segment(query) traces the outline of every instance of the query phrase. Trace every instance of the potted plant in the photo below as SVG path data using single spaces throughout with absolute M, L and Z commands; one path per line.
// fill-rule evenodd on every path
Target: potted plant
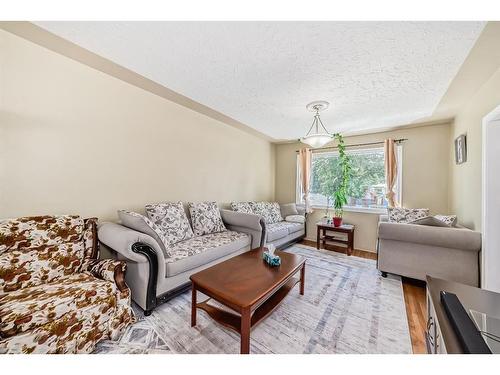
M 347 195 L 350 177 L 351 175 L 351 161 L 349 157 L 345 152 L 345 144 L 342 135 L 338 134 L 335 134 L 335 138 L 338 142 L 339 162 L 341 173 L 338 184 L 333 194 L 334 212 L 333 222 L 335 227 L 338 227 L 342 225 L 343 207 L 347 202 Z

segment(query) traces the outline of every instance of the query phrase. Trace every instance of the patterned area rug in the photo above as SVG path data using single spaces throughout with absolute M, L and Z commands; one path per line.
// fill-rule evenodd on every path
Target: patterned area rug
M 300 296 L 297 285 L 274 312 L 256 327 L 251 334 L 251 353 L 296 353 L 412 353 L 401 280 L 396 277 L 382 278 L 376 269 L 375 261 L 323 250 L 319 251 L 313 248 L 301 245 L 295 245 L 285 250 L 303 256 L 307 259 L 306 266 L 306 288 L 304 296 Z M 215 322 L 204 311 L 198 310 L 197 327 L 190 328 L 191 295 L 189 291 L 154 309 L 152 316 L 144 317 L 140 309 L 135 308 L 139 321 L 127 329 L 119 341 L 104 341 L 96 348 L 95 353 L 239 353 L 239 335 Z

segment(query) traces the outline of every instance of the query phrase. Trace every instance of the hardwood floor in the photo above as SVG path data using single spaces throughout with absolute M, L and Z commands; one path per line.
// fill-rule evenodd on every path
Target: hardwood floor
M 413 351 L 414 354 L 422 354 L 427 353 L 425 342 L 426 314 L 426 294 L 425 283 L 421 281 L 405 278 L 403 278 L 402 282 L 409 327 Z M 376 260 L 378 255 L 376 253 L 355 249 L 352 255 L 364 258 Z M 302 244 L 313 247 L 316 247 L 316 241 L 304 240 L 303 239 Z M 338 247 L 332 247 L 327 245 L 326 250 L 338 251 Z

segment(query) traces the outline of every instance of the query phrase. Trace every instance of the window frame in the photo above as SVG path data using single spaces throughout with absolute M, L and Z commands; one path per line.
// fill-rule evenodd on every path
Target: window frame
M 402 194 L 403 188 L 402 184 L 403 170 L 403 149 L 402 144 L 396 144 L 395 151 L 396 149 L 396 157 L 398 166 L 395 186 L 397 186 L 395 200 L 400 204 L 402 204 Z M 368 213 L 375 214 L 382 214 L 387 212 L 386 208 L 351 206 L 346 205 L 343 208 L 344 211 L 349 212 Z M 296 160 L 296 204 L 304 205 L 304 202 L 302 198 L 302 186 L 300 176 L 299 156 L 297 153 Z M 360 148 L 352 150 L 346 150 L 347 153 L 354 153 L 357 151 L 360 153 L 372 150 L 382 150 L 385 148 L 383 147 Z M 325 151 L 321 152 L 316 152 L 316 154 L 329 154 L 338 155 L 338 151 Z M 319 205 L 311 204 L 312 209 L 326 209 L 326 205 Z M 333 209 L 333 206 L 328 208 Z

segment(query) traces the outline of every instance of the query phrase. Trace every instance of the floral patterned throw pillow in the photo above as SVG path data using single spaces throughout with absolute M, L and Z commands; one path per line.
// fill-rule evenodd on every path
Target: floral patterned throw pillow
M 266 203 L 266 204 L 268 211 L 268 217 L 270 221 L 270 223 L 276 223 L 282 221 L 283 221 L 283 219 L 281 215 L 281 211 L 279 203 L 275 202 L 268 202 L 270 203 Z
M 429 216 L 429 209 L 418 209 L 396 208 L 388 208 L 388 214 L 389 222 L 407 223 Z
M 270 224 L 279 222 L 284 220 L 281 215 L 281 210 L 279 204 L 276 202 L 249 202 L 249 206 L 250 205 L 254 214 L 257 214 L 263 217 L 265 223 Z
M 181 241 L 189 239 L 194 236 L 193 231 L 189 223 L 188 219 L 184 210 L 182 202 L 172 203 L 168 203 L 150 204 L 145 206 L 145 210 L 148 217 L 157 227 L 159 227 L 163 234 L 162 238 L 167 247 L 175 244 Z
M 250 202 L 232 202 L 231 204 L 231 208 L 233 211 L 247 213 L 253 213 L 252 206 L 251 208 Z
M 205 202 L 195 203 L 189 202 L 189 208 L 193 227 L 194 233 L 197 236 L 225 231 L 226 229 L 222 220 L 219 209 L 216 202 Z

